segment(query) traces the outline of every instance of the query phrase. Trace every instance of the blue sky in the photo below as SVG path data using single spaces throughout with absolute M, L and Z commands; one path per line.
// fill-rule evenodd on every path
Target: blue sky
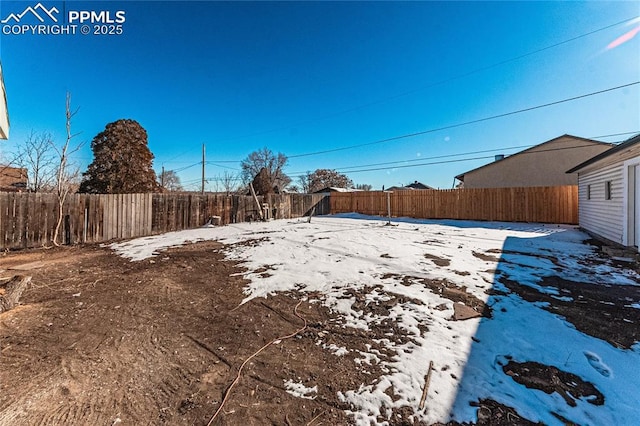
M 565 133 L 588 137 L 640 131 L 640 85 L 515 115 L 383 143 L 308 156 L 302 154 L 331 150 L 462 123 L 640 81 L 640 35 L 609 50 L 607 45 L 640 25 L 639 19 L 585 35 L 616 23 L 640 17 L 640 2 L 289 2 L 133 1 L 125 2 L 41 1 L 46 8 L 57 7 L 60 17 L 73 10 L 126 12 L 121 35 L 61 35 L 1 34 L 0 49 L 11 123 L 11 138 L 0 144 L 0 153 L 6 158 L 31 130 L 52 132 L 60 142 L 64 137 L 64 94 L 71 91 L 73 104 L 80 108 L 72 127 L 87 144 L 75 157 L 84 170 L 92 158 L 89 141 L 110 122 L 122 118 L 134 118 L 147 130 L 155 168 L 175 169 L 188 189 L 199 189 L 201 146 L 206 143 L 208 190 L 216 190 L 216 179 L 226 171 L 236 174 L 241 159 L 262 146 L 291 157 L 286 172 L 293 176 L 320 168 L 344 169 L 354 182 L 371 184 L 376 188 L 419 181 L 440 188 L 452 188 L 455 175 L 487 163 L 492 158 L 465 159 L 517 152 L 510 147 L 535 145 Z M 0 20 L 39 3 L 1 1 Z M 434 160 L 429 158 L 485 150 L 496 151 Z M 450 163 L 392 168 L 444 160 L 459 160 Z M 631 135 L 619 135 L 599 139 L 615 143 Z M 38 24 L 28 15 L 23 22 Z M 359 166 L 370 171 L 354 172 Z

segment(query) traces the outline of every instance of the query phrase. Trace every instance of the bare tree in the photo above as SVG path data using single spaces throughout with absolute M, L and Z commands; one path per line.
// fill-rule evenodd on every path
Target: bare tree
M 369 184 L 357 184 L 356 183 L 355 188 L 363 191 L 371 191 L 373 187 Z
M 225 170 L 220 179 L 224 190 L 227 196 L 236 191 L 238 178 L 236 175 Z
M 168 170 L 162 172 L 158 177 L 160 185 L 165 189 L 169 191 L 182 191 L 184 190 L 179 177 L 174 170 Z
M 16 158 L 16 162 L 19 166 L 27 169 L 30 175 L 29 184 L 29 189 L 34 192 L 39 192 L 53 190 L 52 185 L 56 178 L 56 159 L 53 138 L 51 134 L 47 132 L 38 133 L 32 130 L 23 144 L 18 150 Z
M 329 187 L 352 188 L 353 186 L 353 182 L 346 175 L 330 169 L 318 169 L 309 176 L 309 192 L 315 192 Z
M 79 167 L 70 164 L 69 159 L 70 155 L 76 152 L 82 147 L 82 143 L 71 147 L 71 140 L 79 134 L 71 134 L 71 120 L 79 110 L 71 111 L 71 94 L 67 91 L 66 98 L 66 108 L 65 112 L 66 120 L 66 141 L 60 148 L 52 144 L 58 156 L 58 160 L 56 172 L 56 192 L 58 204 L 58 218 L 53 236 L 53 245 L 60 246 L 58 239 L 63 218 L 63 208 L 67 196 L 77 184 L 79 173 Z
M 306 174 L 299 176 L 298 177 L 298 182 L 302 193 L 309 193 L 311 180 L 311 172 L 307 172 Z
M 281 190 L 287 187 L 292 180 L 284 173 L 283 169 L 286 165 L 288 161 L 287 156 L 281 153 L 275 154 L 266 147 L 260 150 L 252 152 L 246 159 L 241 162 L 242 173 L 241 175 L 243 183 L 247 184 L 252 181 L 262 172 L 260 180 L 264 182 L 264 193 L 274 192 L 274 190 Z
M 209 191 L 209 192 L 218 193 L 220 192 L 220 187 L 221 187 L 220 183 L 220 179 L 213 177 L 215 178 L 210 178 L 205 180 L 206 185 L 208 185 Z

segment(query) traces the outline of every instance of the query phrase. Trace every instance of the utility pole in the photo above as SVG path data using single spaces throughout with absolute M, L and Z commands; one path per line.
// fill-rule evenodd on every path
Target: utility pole
M 164 166 L 162 166 L 161 179 L 161 186 L 164 190 L 165 185 L 165 181 L 164 183 L 165 177 L 165 170 Z
M 203 144 L 202 147 L 202 177 L 201 192 L 203 196 L 205 192 L 205 144 Z

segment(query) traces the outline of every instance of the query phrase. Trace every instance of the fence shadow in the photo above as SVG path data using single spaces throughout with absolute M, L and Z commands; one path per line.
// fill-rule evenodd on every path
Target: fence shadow
M 559 230 L 576 227 L 574 225 L 552 224 L 547 224 L 520 222 L 487 221 L 477 220 L 432 219 L 425 219 L 406 217 L 392 217 L 390 221 L 389 218 L 382 216 L 373 216 L 357 213 L 339 213 L 331 215 L 332 217 L 374 221 L 385 223 L 389 222 L 394 223 L 419 224 L 437 225 L 448 226 L 462 229 L 477 228 L 489 229 L 510 230 L 524 232 L 533 232 L 543 235 L 555 232 L 555 230 Z
M 579 281 L 589 276 L 572 268 L 578 268 L 578 254 L 570 255 L 580 242 L 563 240 L 547 232 L 533 238 L 507 237 L 503 244 L 486 305 L 485 313 L 476 330 L 450 412 L 451 420 L 458 421 L 477 419 L 478 424 L 533 424 L 540 421 L 544 424 L 625 424 L 623 415 L 617 418 L 616 410 L 622 401 L 608 401 L 613 407 L 600 407 L 600 390 L 616 388 L 612 384 L 613 375 L 601 359 L 629 364 L 626 353 L 607 341 L 611 338 L 606 329 L 608 312 L 599 312 L 609 304 L 621 310 L 628 299 L 621 295 L 606 299 L 610 285 L 595 284 L 598 276 L 592 271 L 591 283 Z M 583 286 L 600 293 L 604 299 L 595 298 L 596 311 L 591 312 L 585 307 L 576 308 L 575 304 L 585 302 Z M 583 332 L 593 325 L 589 315 L 598 315 L 605 328 L 597 332 L 600 338 L 594 337 Z M 626 374 L 616 380 L 625 382 L 638 371 L 631 366 Z M 623 406 L 635 406 L 634 395 L 629 395 Z M 629 308 L 629 318 L 640 319 L 640 315 Z M 633 335 L 633 324 L 629 324 L 627 336 Z M 628 389 L 628 384 L 618 384 L 619 389 Z M 617 397 L 626 398 L 616 390 Z

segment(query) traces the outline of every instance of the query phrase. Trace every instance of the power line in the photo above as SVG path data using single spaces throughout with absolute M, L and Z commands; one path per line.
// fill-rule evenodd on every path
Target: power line
M 606 135 L 594 136 L 590 137 L 591 139 L 604 138 L 618 136 L 626 135 L 635 134 L 640 132 L 640 130 L 635 130 L 637 131 L 619 133 Z
M 187 166 L 185 166 L 181 168 L 173 170 L 175 173 L 180 172 L 196 166 L 202 164 L 202 162 L 198 162 Z
M 355 166 L 348 166 L 341 168 L 335 169 L 339 171 L 344 171 L 346 174 L 351 169 L 355 169 L 365 167 L 369 167 L 381 165 L 399 164 L 403 163 L 423 161 L 433 159 L 447 158 L 467 155 L 471 155 L 485 153 L 523 148 L 528 148 L 534 145 L 524 145 L 507 148 L 501 148 L 462 153 L 442 155 L 438 156 L 418 158 L 419 159 L 412 159 L 389 162 L 381 163 L 377 163 L 365 165 Z
M 379 171 L 383 170 L 402 169 L 413 167 L 431 166 L 438 164 L 461 163 L 466 161 L 483 160 L 495 157 L 491 155 L 485 155 L 485 156 L 466 158 L 460 158 L 452 160 L 434 161 L 425 163 L 413 164 L 405 164 L 397 166 L 379 167 L 374 167 L 366 169 L 346 171 L 343 173 L 355 173 Z M 567 146 L 560 148 L 553 148 L 543 149 L 527 152 L 518 152 L 512 155 L 518 155 L 522 154 L 526 155 L 531 154 L 538 154 L 542 152 L 562 151 L 564 150 L 588 147 L 593 145 L 589 144 L 587 145 L 579 145 Z M 436 157 L 425 158 L 420 160 L 434 159 L 462 155 L 470 155 L 476 153 L 480 153 L 483 151 L 478 151 L 462 154 L 455 154 Z M 306 172 L 304 173 L 297 174 L 291 173 L 292 177 L 306 176 Z M 357 166 L 360 167 L 367 167 L 365 166 Z
M 577 96 L 522 109 L 465 122 L 418 132 L 411 133 L 366 143 L 308 153 L 288 156 L 288 158 L 297 158 L 318 155 L 374 145 L 392 141 L 404 139 L 435 132 L 487 121 L 517 114 L 543 108 L 560 104 L 620 89 L 632 86 L 640 83 L 640 81 L 636 81 L 631 83 L 626 84 Z
M 397 168 L 404 168 L 404 166 L 395 166 L 361 170 L 357 169 L 396 164 L 410 163 L 438 159 L 456 157 L 502 151 L 534 147 L 536 145 L 520 145 L 518 146 L 504 147 L 486 150 L 472 151 L 467 152 L 420 158 L 418 159 L 410 159 L 379 163 L 365 164 L 341 167 L 334 170 L 344 173 L 355 173 L 367 171 L 387 170 Z M 526 154 L 577 148 L 590 146 L 592 145 L 577 145 L 575 146 L 534 151 Z M 639 131 L 617 133 L 605 135 L 594 136 L 588 137 L 592 139 L 633 134 L 637 134 Z M 460 162 L 492 158 L 492 156 L 484 156 L 461 159 Z M 290 172 L 290 177 L 296 178 L 301 176 L 305 176 L 307 172 Z M 423 163 L 409 166 L 417 166 L 455 162 L 455 160 L 444 162 Z M 206 181 L 222 181 L 224 178 L 217 176 L 215 177 L 207 177 Z M 182 182 L 184 184 L 195 184 L 201 181 L 200 178 Z M 221 166 L 212 161 L 206 163 L 226 168 L 230 167 Z M 242 178 L 234 177 L 227 180 L 242 181 Z M 238 169 L 229 168 L 238 171 Z
M 350 170 L 365 167 L 370 167 L 383 165 L 398 164 L 436 159 L 478 154 L 501 151 L 505 151 L 524 148 L 530 148 L 536 146 L 535 144 L 528 144 L 530 145 L 525 145 L 497 148 L 493 149 L 467 152 L 461 153 L 440 155 L 440 156 L 425 157 L 414 159 L 397 160 L 388 162 L 359 165 L 349 166 L 344 166 L 334 170 L 346 173 L 353 172 Z M 590 136 L 589 139 L 601 138 L 633 134 L 638 134 L 640 130 L 636 131 L 619 133 L 614 134 L 595 136 Z M 303 175 L 307 172 L 295 172 L 291 175 Z M 615 144 L 620 142 L 611 142 Z
M 418 88 L 380 99 L 354 107 L 318 117 L 300 121 L 287 126 L 252 133 L 240 136 L 217 140 L 216 142 L 230 141 L 282 131 L 293 127 L 324 120 L 353 112 L 412 94 L 457 80 L 512 62 L 543 52 L 588 36 L 614 27 L 635 20 L 639 16 L 635 16 L 588 32 L 523 54 L 488 65 L 451 77 Z
M 217 163 L 221 163 L 218 161 L 208 161 L 205 163 L 212 165 L 222 168 L 228 169 L 236 171 L 239 171 L 239 169 L 223 165 Z M 239 160 L 238 162 L 240 162 Z

